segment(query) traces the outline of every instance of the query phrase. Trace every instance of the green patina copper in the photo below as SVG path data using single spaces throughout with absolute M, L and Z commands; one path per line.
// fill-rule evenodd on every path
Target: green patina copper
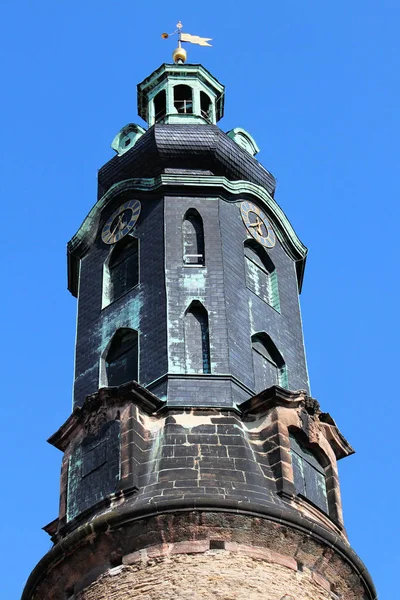
M 299 288 L 301 289 L 302 278 L 307 250 L 298 237 L 284 212 L 264 187 L 251 182 L 241 180 L 231 181 L 224 177 L 203 175 L 199 176 L 188 175 L 163 174 L 155 178 L 142 178 L 128 179 L 113 185 L 98 201 L 91 210 L 76 234 L 72 238 L 69 244 L 70 275 L 69 288 L 71 292 L 77 294 L 77 284 L 72 281 L 73 276 L 77 280 L 79 265 L 79 260 L 94 241 L 98 231 L 102 212 L 113 199 L 123 191 L 158 192 L 165 192 L 170 195 L 174 193 L 174 188 L 179 188 L 179 195 L 182 195 L 182 189 L 186 189 L 189 195 L 192 189 L 198 191 L 199 187 L 210 194 L 210 199 L 214 200 L 217 194 L 222 191 L 227 202 L 238 202 L 244 198 L 256 201 L 266 212 L 273 226 L 278 239 L 287 253 L 296 263 L 298 271 Z
M 118 156 L 122 155 L 133 147 L 136 143 L 139 138 L 145 133 L 145 129 L 139 125 L 133 123 L 129 123 L 120 130 L 114 138 L 111 144 L 111 148 L 117 152 Z
M 157 123 L 181 123 L 193 124 L 210 123 L 215 124 L 222 118 L 224 109 L 224 86 L 210 73 L 202 65 L 194 64 L 163 64 L 148 77 L 137 86 L 138 98 L 138 115 L 151 126 Z M 191 91 L 191 97 L 185 99 L 177 94 L 176 86 L 187 86 Z
M 245 149 L 248 153 L 254 156 L 259 153 L 260 150 L 255 140 L 247 131 L 242 128 L 237 127 L 227 132 L 227 135 L 236 143 L 241 147 Z

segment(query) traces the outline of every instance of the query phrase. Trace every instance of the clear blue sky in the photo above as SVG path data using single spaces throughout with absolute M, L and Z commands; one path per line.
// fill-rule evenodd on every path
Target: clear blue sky
M 261 149 L 258 159 L 278 178 L 277 200 L 310 250 L 301 300 L 307 353 L 313 395 L 332 416 L 358 453 L 340 463 L 345 522 L 352 545 L 370 569 L 382 600 L 395 598 L 398 587 L 399 531 L 396 515 L 399 505 L 396 376 L 399 369 L 399 326 L 398 227 L 400 114 L 399 107 L 399 36 L 400 4 L 392 0 L 337 0 L 333 2 L 306 0 L 189 3 L 177 10 L 176 3 L 90 0 L 3 0 L 0 10 L 1 95 L 0 100 L 0 149 L 2 328 L 2 433 L 0 440 L 1 496 L 1 563 L 0 598 L 18 600 L 28 573 L 51 545 L 41 527 L 57 517 L 61 453 L 44 442 L 70 415 L 76 302 L 66 290 L 66 245 L 96 199 L 96 172 L 113 154 L 110 144 L 115 134 L 128 122 L 144 123 L 136 116 L 136 84 L 170 58 L 175 43 L 160 38 L 181 19 L 187 32 L 214 38 L 213 48 L 189 47 L 189 62 L 200 62 L 226 85 L 226 115 L 220 125 L 226 131 L 239 125 L 252 133 Z

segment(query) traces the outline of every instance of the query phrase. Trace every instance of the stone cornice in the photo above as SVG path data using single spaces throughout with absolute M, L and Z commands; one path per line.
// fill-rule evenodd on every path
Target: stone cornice
M 106 531 L 108 538 L 117 530 L 131 522 L 165 514 L 170 514 L 195 511 L 200 512 L 220 512 L 266 519 L 301 532 L 327 546 L 336 553 L 351 567 L 364 583 L 368 600 L 377 600 L 378 597 L 371 577 L 365 565 L 354 551 L 338 536 L 321 525 L 306 518 L 285 507 L 273 506 L 260 506 L 250 502 L 245 505 L 236 501 L 227 498 L 215 501 L 210 505 L 208 499 L 186 499 L 168 501 L 155 503 L 137 508 L 129 506 L 123 508 L 119 507 L 100 516 L 80 527 L 54 546 L 40 561 L 31 573 L 20 600 L 30 600 L 48 572 L 56 566 L 65 556 L 70 555 L 80 546 L 90 539 L 92 544 L 95 536 L 100 535 Z
M 306 392 L 302 390 L 296 391 L 291 391 L 279 386 L 272 386 L 242 403 L 237 407 L 243 415 L 250 416 L 265 414 L 269 410 L 278 406 L 284 406 L 288 408 L 297 408 L 302 405 L 307 407 L 308 412 L 314 414 L 319 411 L 319 403 L 314 399 L 307 396 Z
M 301 390 L 297 391 L 291 391 L 277 386 L 273 386 L 247 400 L 238 406 L 238 409 L 244 417 L 258 417 L 265 414 L 272 409 L 278 407 L 283 407 L 295 409 L 302 408 L 318 423 L 318 426 L 331 446 L 335 455 L 338 460 L 356 452 L 341 433 L 335 422 L 329 414 L 321 412 L 318 401 L 307 395 L 305 391 Z
M 221 195 L 221 190 L 226 201 L 234 203 L 239 201 L 241 197 L 260 201 L 274 226 L 277 236 L 287 253 L 296 263 L 299 286 L 301 288 L 307 250 L 298 237 L 288 219 L 283 211 L 267 191 L 260 185 L 247 181 L 231 181 L 222 176 L 203 175 L 199 176 L 187 175 L 163 174 L 154 178 L 140 178 L 128 179 L 115 184 L 101 197 L 91 210 L 76 233 L 68 244 L 68 289 L 77 297 L 78 288 L 79 261 L 86 253 L 95 239 L 100 225 L 102 212 L 120 192 L 133 191 L 140 193 L 165 193 L 173 195 L 178 193 L 182 195 L 183 189 L 187 194 L 206 195 Z
M 148 414 L 152 414 L 161 409 L 166 404 L 148 390 L 136 382 L 133 381 L 114 388 L 101 388 L 98 392 L 86 397 L 84 404 L 80 407 L 76 407 L 71 415 L 65 422 L 47 441 L 58 449 L 64 452 L 69 444 L 74 438 L 76 432 L 86 420 L 100 408 L 105 408 L 125 402 L 132 402 L 142 410 Z

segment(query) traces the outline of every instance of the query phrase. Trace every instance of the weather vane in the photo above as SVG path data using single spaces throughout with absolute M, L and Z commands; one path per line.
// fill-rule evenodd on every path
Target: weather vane
M 200 45 L 201 46 L 212 46 L 208 42 L 212 40 L 212 38 L 206 38 L 182 32 L 183 25 L 180 20 L 176 25 L 177 29 L 171 34 L 165 33 L 161 33 L 161 38 L 166 39 L 173 35 L 178 34 L 178 48 L 175 49 L 172 56 L 175 63 L 185 63 L 187 56 L 187 52 L 182 46 L 182 42 L 187 42 Z

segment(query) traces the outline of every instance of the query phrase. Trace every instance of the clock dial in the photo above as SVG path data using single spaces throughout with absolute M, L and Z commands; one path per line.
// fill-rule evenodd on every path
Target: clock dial
M 102 233 L 102 241 L 107 244 L 113 244 L 117 242 L 129 233 L 136 223 L 139 217 L 141 209 L 141 203 L 137 200 L 130 200 L 123 204 L 110 215 L 103 228 Z
M 254 204 L 246 201 L 241 203 L 241 213 L 243 221 L 247 229 L 254 239 L 264 246 L 264 247 L 271 248 L 276 244 L 276 236 L 264 212 Z

